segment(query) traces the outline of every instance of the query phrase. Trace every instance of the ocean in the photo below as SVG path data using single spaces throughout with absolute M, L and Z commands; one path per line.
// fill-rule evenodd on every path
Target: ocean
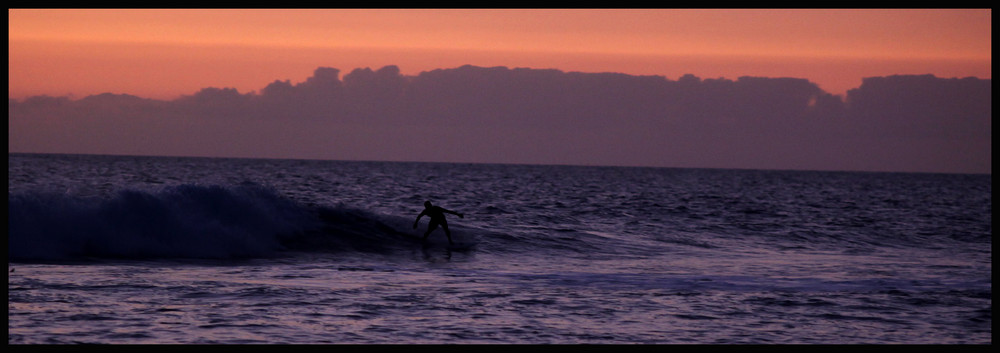
M 8 154 L 8 344 L 16 344 L 916 344 L 991 344 L 992 230 L 991 175 L 653 168 L 24 154 Z M 446 216 L 455 245 L 438 229 L 422 242 L 429 218 L 413 224 L 425 201 L 463 214 Z

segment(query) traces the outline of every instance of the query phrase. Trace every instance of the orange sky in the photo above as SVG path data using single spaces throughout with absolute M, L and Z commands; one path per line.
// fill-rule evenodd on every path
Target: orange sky
M 107 91 L 168 100 L 207 87 L 232 87 L 244 92 L 257 91 L 276 79 L 302 82 L 319 66 L 339 68 L 345 73 L 355 68 L 398 65 L 404 74 L 415 75 L 422 71 L 463 65 L 550 68 L 573 71 L 661 75 L 674 80 L 687 72 L 703 78 L 758 76 L 807 78 L 836 95 L 861 84 L 861 77 L 929 73 L 942 77 L 967 77 L 991 78 L 991 10 L 470 10 L 51 10 L 9 9 L 9 98 L 45 94 L 78 98 Z

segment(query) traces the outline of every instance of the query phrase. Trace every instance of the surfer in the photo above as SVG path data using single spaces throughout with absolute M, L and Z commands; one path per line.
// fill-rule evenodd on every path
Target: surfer
M 426 215 L 430 218 L 430 222 L 426 231 L 423 236 L 422 240 L 426 240 L 431 232 L 437 228 L 440 225 L 443 229 L 448 239 L 450 245 L 454 245 L 450 233 L 444 213 L 448 213 L 456 215 L 460 218 L 464 218 L 463 214 L 454 211 L 448 210 L 438 206 L 433 206 L 429 200 L 424 203 L 425 208 L 417 217 L 413 227 L 415 230 L 418 226 L 419 221 L 422 216 Z

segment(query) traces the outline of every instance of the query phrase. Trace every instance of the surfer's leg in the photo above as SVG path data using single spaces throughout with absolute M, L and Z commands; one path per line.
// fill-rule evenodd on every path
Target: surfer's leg
M 431 232 L 437 228 L 438 227 L 438 223 L 433 221 L 431 221 L 428 226 L 427 231 L 424 233 L 423 238 L 423 239 L 427 239 Z
M 448 239 L 449 243 L 450 244 L 454 244 L 451 237 L 449 228 L 448 227 L 446 222 L 442 222 L 442 227 Z

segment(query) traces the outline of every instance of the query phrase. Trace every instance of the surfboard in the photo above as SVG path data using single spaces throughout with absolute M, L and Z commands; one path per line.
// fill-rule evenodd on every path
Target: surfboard
M 466 251 L 474 248 L 474 244 L 459 240 L 455 240 L 453 244 L 449 244 L 444 234 L 433 234 L 427 239 L 422 239 L 422 235 L 415 235 L 404 233 L 398 233 L 400 237 L 409 242 L 420 244 L 425 248 L 443 248 L 455 251 Z

